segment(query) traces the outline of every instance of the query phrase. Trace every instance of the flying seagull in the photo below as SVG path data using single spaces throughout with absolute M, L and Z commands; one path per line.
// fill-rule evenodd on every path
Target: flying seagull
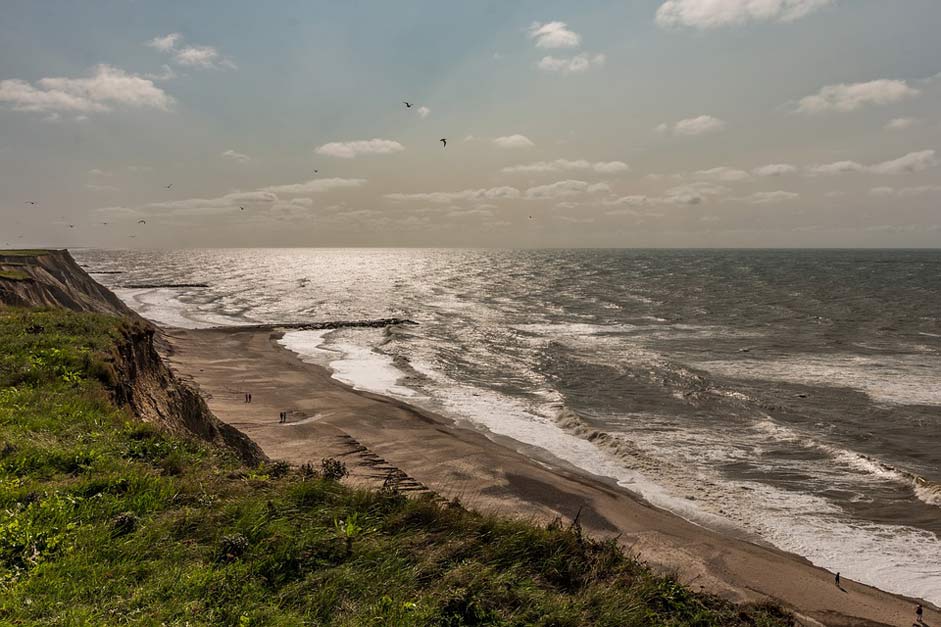
M 315 169 L 314 172 L 315 174 L 319 173 L 319 170 Z
M 442 139 L 438 140 L 443 143 L 443 147 L 446 147 L 447 143 L 447 139 L 446 138 L 442 138 Z
M 413 105 L 410 103 L 406 101 L 403 101 L 403 103 L 407 108 L 411 108 Z
M 101 222 L 102 225 L 107 225 L 110 223 L 106 222 Z
M 245 208 L 241 206 L 239 207 L 242 212 L 243 210 L 244 212 Z
M 68 224 L 69 228 L 73 228 L 74 230 L 75 226 L 74 224 L 73 224 Z
M 172 186 L 172 184 L 170 184 L 165 186 L 166 189 L 170 189 Z
M 35 201 L 26 201 L 25 204 L 34 205 L 39 204 Z
M 146 224 L 146 220 L 142 219 L 141 219 L 136 223 L 141 224 Z

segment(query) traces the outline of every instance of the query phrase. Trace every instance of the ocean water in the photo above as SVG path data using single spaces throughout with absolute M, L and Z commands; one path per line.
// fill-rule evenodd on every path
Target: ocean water
M 122 272 L 95 276 L 143 315 L 161 324 L 190 327 L 405 317 L 420 324 L 393 328 L 288 332 L 281 342 L 305 359 L 330 367 L 336 378 L 362 389 L 393 395 L 454 418 L 463 425 L 512 438 L 555 458 L 610 479 L 689 520 L 778 546 L 851 578 L 941 604 L 941 251 L 713 251 L 567 250 L 527 251 L 370 249 L 234 249 L 169 251 L 75 251 L 75 257 L 89 269 Z M 124 284 L 206 283 L 210 287 L 127 289 Z

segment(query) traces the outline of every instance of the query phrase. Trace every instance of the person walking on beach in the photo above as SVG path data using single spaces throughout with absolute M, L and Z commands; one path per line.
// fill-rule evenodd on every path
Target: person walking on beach
M 924 612 L 923 607 L 920 603 L 917 604 L 915 609 L 916 619 L 917 624 L 920 625 L 924 624 L 923 619 L 923 614 Z
M 841 586 L 841 581 L 840 572 L 835 573 L 835 584 L 839 589 Z

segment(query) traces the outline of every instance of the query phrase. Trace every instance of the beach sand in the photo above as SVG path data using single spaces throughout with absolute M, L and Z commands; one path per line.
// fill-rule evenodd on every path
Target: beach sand
M 617 485 L 561 464 L 538 459 L 521 444 L 456 425 L 450 420 L 379 395 L 357 391 L 337 381 L 322 367 L 305 363 L 277 343 L 278 330 L 225 328 L 202 330 L 164 329 L 169 361 L 176 373 L 196 383 L 216 416 L 250 436 L 270 458 L 318 465 L 324 457 L 342 458 L 351 472 L 350 482 L 379 486 L 391 473 L 404 491 L 429 491 L 445 500 L 457 498 L 468 508 L 547 522 L 559 517 L 568 522 L 578 513 L 584 529 L 599 537 L 618 537 L 623 546 L 656 569 L 675 573 L 682 583 L 740 601 L 775 599 L 797 612 L 804 624 L 909 626 L 913 623 L 915 602 L 845 579 L 838 589 L 832 574 L 796 556 L 706 529 L 652 506 Z M 927 625 L 941 625 L 941 614 L 929 607 L 924 618 Z M 288 423 L 280 425 L 279 412 L 289 411 Z M 252 392 L 252 403 L 245 403 L 244 393 Z

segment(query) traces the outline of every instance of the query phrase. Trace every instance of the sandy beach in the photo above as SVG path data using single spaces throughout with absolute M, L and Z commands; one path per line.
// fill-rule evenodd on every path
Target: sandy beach
M 296 464 L 315 463 L 328 456 L 344 460 L 351 473 L 349 481 L 377 485 L 393 475 L 405 491 L 428 491 L 444 499 L 458 499 L 469 508 L 548 522 L 559 517 L 567 521 L 580 512 L 580 521 L 590 533 L 605 537 L 617 536 L 624 546 L 654 567 L 676 573 L 681 582 L 737 600 L 777 599 L 797 612 L 805 625 L 912 625 L 915 602 L 843 578 L 842 588 L 835 586 L 833 574 L 791 554 L 706 529 L 646 503 L 614 483 L 541 458 L 516 442 L 495 438 L 395 400 L 352 389 L 332 378 L 327 370 L 305 362 L 276 343 L 281 334 L 276 329 L 236 328 L 198 330 L 164 329 L 169 362 L 178 375 L 196 382 L 215 415 L 252 438 L 269 457 Z M 929 607 L 924 624 L 941 624 L 941 614 Z M 281 411 L 288 411 L 287 424 L 278 420 Z M 252 392 L 252 403 L 245 403 L 244 393 Z

